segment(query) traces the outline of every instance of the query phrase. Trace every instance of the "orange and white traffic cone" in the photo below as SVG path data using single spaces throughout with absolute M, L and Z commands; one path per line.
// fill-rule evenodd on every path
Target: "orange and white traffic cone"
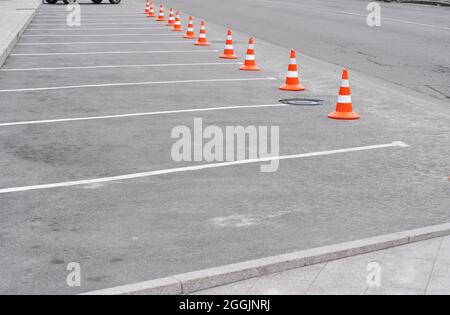
M 169 22 L 165 25 L 168 26 L 174 26 L 175 22 L 174 13 L 172 8 L 170 8 L 169 16 L 168 21 Z
M 227 38 L 225 47 L 224 52 L 220 57 L 220 58 L 227 59 L 236 59 L 239 58 L 235 55 L 234 50 L 233 42 L 232 37 L 232 31 L 230 30 L 228 30 Z
M 156 17 L 156 15 L 154 11 L 154 6 L 152 2 L 150 5 L 149 11 L 147 15 L 147 17 Z
M 181 21 L 179 11 L 177 11 L 174 25 L 172 31 L 182 32 L 183 30 L 181 23 Z
M 195 39 L 198 37 L 195 35 L 194 28 L 193 20 L 192 16 L 190 16 L 186 34 L 182 37 L 190 39 Z
M 349 80 L 349 74 L 347 69 L 343 69 L 342 80 L 335 112 L 329 114 L 328 117 L 333 119 L 346 120 L 353 120 L 361 118 L 357 113 L 353 112 L 351 96 Z
M 202 20 L 201 25 L 198 40 L 195 44 L 195 45 L 200 46 L 207 46 L 211 45 L 207 42 L 206 34 L 206 31 L 205 22 L 203 21 Z
M 160 8 L 159 14 L 157 20 L 158 21 L 162 22 L 165 21 L 164 10 L 164 8 L 162 4 L 161 3 Z
M 146 6 L 144 12 L 144 14 L 148 14 L 148 13 L 150 9 L 150 4 L 149 0 L 146 1 Z
M 295 50 L 291 50 L 290 58 L 290 62 L 288 67 L 288 71 L 286 79 L 285 84 L 280 87 L 280 90 L 293 91 L 301 91 L 305 90 L 305 87 L 300 84 L 300 83 L 297 64 L 296 57 L 296 52 Z
M 240 67 L 240 70 L 249 71 L 260 71 L 261 69 L 256 64 L 255 54 L 254 49 L 254 40 L 252 36 L 249 40 L 249 44 L 248 48 L 244 65 Z

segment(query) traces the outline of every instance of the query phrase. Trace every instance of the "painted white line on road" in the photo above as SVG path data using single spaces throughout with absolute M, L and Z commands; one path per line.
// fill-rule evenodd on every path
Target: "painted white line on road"
M 81 28 L 85 25 L 134 25 L 150 25 L 149 21 L 145 21 L 137 23 L 135 22 L 137 21 L 131 22 L 118 22 L 120 21 L 114 22 L 95 22 L 87 23 L 82 21 L 80 26 Z M 62 24 L 54 23 L 31 23 L 30 26 L 57 26 L 70 27 L 65 23 L 60 23 Z
M 108 41 L 92 42 L 58 42 L 48 43 L 50 42 L 42 43 L 21 43 L 15 44 L 18 46 L 33 46 L 54 45 L 78 45 L 99 44 L 152 44 L 165 43 L 163 44 L 172 43 L 178 43 L 191 44 L 191 42 L 184 40 L 180 40 L 176 41 L 112 41 L 106 42 Z
M 72 31 L 76 31 L 97 30 L 143 30 L 164 29 L 168 29 L 168 27 L 154 27 L 134 28 L 114 28 L 110 27 L 112 28 L 75 28 L 63 29 L 59 28 L 55 29 L 45 28 L 29 28 L 25 31 L 62 31 L 67 32 Z
M 122 68 L 130 68 L 153 67 L 166 67 L 189 66 L 202 66 L 225 65 L 238 65 L 243 63 L 241 62 L 212 62 L 208 63 L 188 63 L 182 64 L 184 63 L 162 64 L 151 64 L 129 65 L 117 65 L 95 66 L 76 66 L 66 67 L 30 68 L 12 68 L 10 69 L 6 68 L 0 69 L 0 72 L 10 72 L 33 71 L 44 71 L 67 70 L 71 70 L 94 69 L 99 69 Z
M 311 157 L 324 156 L 338 154 L 379 149 L 394 147 L 408 147 L 408 145 L 399 141 L 391 142 L 393 143 L 358 147 L 348 148 L 335 150 L 314 152 L 308 153 L 253 159 L 242 160 L 227 162 L 214 163 L 191 166 L 159 170 L 122 175 L 92 179 L 73 181 L 61 182 L 46 184 L 16 187 L 0 189 L 0 194 L 37 190 L 85 185 L 135 179 L 154 176 L 185 172 L 198 171 L 208 169 L 259 163 L 269 162 L 276 160 L 284 160 L 297 159 Z
M 98 37 L 119 36 L 179 36 L 179 34 L 157 33 L 152 34 L 152 33 L 147 34 L 145 33 L 124 33 L 122 34 L 36 34 L 22 35 L 22 37 Z
M 250 78 L 228 79 L 210 79 L 188 80 L 162 81 L 130 82 L 132 83 L 112 83 L 100 84 L 84 85 L 62 86 L 48 87 L 34 88 L 12 89 L 8 89 L 0 90 L 0 93 L 10 93 L 25 92 L 48 91 L 56 90 L 77 89 L 90 88 L 113 87 L 135 86 L 152 85 L 179 84 L 194 83 L 226 82 L 256 81 L 271 80 L 276 80 L 276 78 L 270 77 L 264 77 L 262 78 Z
M 222 107 L 200 108 L 193 109 L 171 110 L 151 112 L 147 112 L 124 114 L 110 115 L 98 116 L 80 117 L 74 118 L 52 119 L 42 120 L 28 121 L 24 121 L 5 123 L 0 123 L 0 127 L 28 125 L 43 124 L 52 123 L 69 122 L 84 121 L 97 120 L 110 119 L 127 118 L 134 117 L 151 116 L 186 113 L 199 112 L 219 111 L 228 110 L 251 109 L 255 109 L 271 107 L 285 107 L 290 105 L 278 103 L 279 104 L 253 105 L 247 105 Z
M 160 51 L 115 51 L 93 52 L 89 52 L 67 53 L 62 52 L 58 53 L 28 53 L 10 54 L 10 56 L 46 56 L 69 55 L 87 55 L 120 54 L 142 54 L 165 53 L 206 53 L 219 52 L 219 50 L 162 50 Z

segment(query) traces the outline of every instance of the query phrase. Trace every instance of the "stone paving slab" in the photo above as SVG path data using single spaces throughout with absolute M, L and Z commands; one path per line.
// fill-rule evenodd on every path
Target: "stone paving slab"
M 1 67 L 12 50 L 20 37 L 27 27 L 42 4 L 41 0 L 2 0 L 0 3 L 0 28 L 2 31 L 0 34 L 0 67 Z
M 325 263 L 296 269 L 271 275 L 247 280 L 194 293 L 198 295 L 227 295 L 231 294 L 254 295 L 259 294 L 332 295 L 350 294 L 355 295 L 421 295 L 450 294 L 450 236 L 448 236 L 405 245 L 384 250 Z M 368 267 L 370 263 L 377 263 L 380 267 L 380 284 L 371 286 L 367 284 L 367 278 L 369 274 Z

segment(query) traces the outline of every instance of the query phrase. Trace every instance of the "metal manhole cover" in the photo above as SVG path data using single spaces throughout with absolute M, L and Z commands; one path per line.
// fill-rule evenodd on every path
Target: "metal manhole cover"
M 323 100 L 316 99 L 300 98 L 295 98 L 291 99 L 283 99 L 278 102 L 289 105 L 306 106 L 316 106 L 323 105 Z

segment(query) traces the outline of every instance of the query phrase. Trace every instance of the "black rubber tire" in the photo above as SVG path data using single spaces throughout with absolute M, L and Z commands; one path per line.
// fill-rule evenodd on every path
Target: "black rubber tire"
M 112 4 L 118 4 L 122 1 L 120 0 L 110 0 L 108 1 Z
M 95 4 L 99 4 L 104 0 L 90 0 Z
M 56 4 L 58 0 L 46 0 L 47 3 L 52 4 Z
M 77 1 L 75 0 L 63 0 L 63 1 L 66 5 L 75 3 Z

